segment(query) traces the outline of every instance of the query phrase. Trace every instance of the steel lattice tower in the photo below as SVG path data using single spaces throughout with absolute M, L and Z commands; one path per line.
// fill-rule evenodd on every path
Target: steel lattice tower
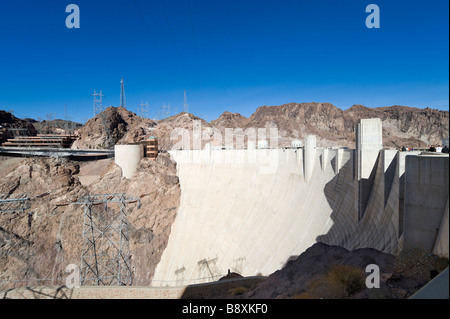
M 102 112 L 103 112 L 102 100 L 103 99 L 101 98 L 105 96 L 103 95 L 101 89 L 99 93 L 97 93 L 94 89 L 94 93 L 90 95 L 94 97 L 93 106 L 93 113 L 94 117 L 98 114 Z
M 117 286 L 132 285 L 131 255 L 129 248 L 129 240 L 128 223 L 126 209 L 126 203 L 138 202 L 140 207 L 140 198 L 125 197 L 125 194 L 106 194 L 104 195 L 92 195 L 83 197 L 82 201 L 75 203 L 84 205 L 83 239 L 83 243 L 81 255 L 81 285 L 88 285 L 92 286 L 99 285 Z
M 31 207 L 30 202 L 31 198 L 25 194 L 21 194 L 15 197 L 10 197 L 10 195 L 8 194 L 0 194 L 0 213 L 24 212 L 30 208 Z
M 139 116 L 144 118 L 148 119 L 149 115 L 149 107 L 148 100 L 145 105 L 142 100 L 141 102 L 142 103 L 138 105 L 138 110 Z

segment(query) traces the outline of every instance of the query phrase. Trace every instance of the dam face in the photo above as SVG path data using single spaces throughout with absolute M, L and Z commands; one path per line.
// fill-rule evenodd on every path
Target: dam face
M 316 148 L 310 141 L 304 149 L 218 150 L 202 150 L 170 151 L 171 156 L 176 160 L 181 189 L 181 201 L 177 216 L 172 226 L 168 244 L 156 269 L 152 286 L 173 286 L 212 281 L 226 275 L 228 270 L 247 276 L 268 275 L 281 268 L 291 259 L 297 257 L 317 241 L 350 249 L 368 247 L 397 255 L 404 245 L 403 233 L 405 221 L 404 201 L 405 191 L 405 155 L 416 155 L 420 152 L 398 152 L 394 150 L 367 150 L 359 148 L 353 150 Z M 435 220 L 445 219 L 445 208 L 448 219 L 448 183 L 443 208 L 436 208 Z M 366 163 L 362 161 L 357 158 L 365 158 Z M 360 167 L 369 163 L 370 167 Z M 448 164 L 446 173 L 448 181 Z

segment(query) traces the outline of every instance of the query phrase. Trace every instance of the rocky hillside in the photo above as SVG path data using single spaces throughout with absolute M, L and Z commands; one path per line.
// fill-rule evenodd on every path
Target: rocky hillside
M 156 162 L 144 157 L 132 179 L 128 180 L 122 177 L 121 169 L 110 159 L 98 163 L 69 161 L 62 159 L 35 158 L 31 159 L 15 158 L 0 158 L 0 194 L 7 197 L 14 197 L 24 194 L 32 197 L 30 209 L 25 212 L 0 213 L 0 282 L 38 278 L 43 279 L 54 278 L 59 285 L 66 278 L 65 267 L 69 264 L 80 264 L 82 243 L 83 206 L 70 204 L 89 194 L 124 193 L 128 195 L 141 198 L 141 209 L 131 203 L 127 209 L 130 237 L 134 283 L 144 285 L 149 283 L 155 268 L 167 243 L 171 225 L 175 217 L 179 203 L 180 189 L 175 164 L 168 155 L 160 154 Z M 83 182 L 85 175 L 89 175 L 89 183 Z M 43 282 L 39 284 L 50 284 Z
M 157 124 L 153 120 L 142 118 L 122 107 L 113 107 L 111 106 L 101 113 L 87 121 L 83 127 L 77 131 L 80 137 L 71 147 L 75 149 L 99 149 L 104 148 L 108 149 L 113 148 L 115 144 L 121 144 L 137 142 L 147 137 L 151 136 L 152 128 Z
M 421 109 L 404 106 L 379 107 L 373 109 L 358 105 L 356 105 L 344 111 L 345 116 L 350 119 L 351 122 L 356 123 L 359 118 L 372 118 L 377 117 L 382 119 L 383 125 L 383 140 L 386 145 L 392 147 L 412 146 L 415 147 L 425 147 L 431 144 L 442 144 L 442 138 L 449 136 L 449 111 L 443 111 L 427 108 Z
M 358 299 L 401 299 L 408 298 L 430 280 L 430 271 L 439 273 L 448 267 L 448 259 L 430 255 L 418 250 L 403 251 L 398 257 L 369 248 L 365 248 L 349 251 L 341 247 L 328 245 L 321 243 L 316 243 L 296 258 L 288 262 L 283 269 L 276 271 L 264 281 L 240 297 L 257 299 L 266 298 L 331 299 L 353 298 Z M 366 277 L 370 274 L 365 272 L 366 268 L 370 264 L 378 265 L 380 272 L 380 287 L 376 289 L 367 289 L 366 284 Z
M 137 143 L 155 135 L 159 140 L 159 148 L 165 150 L 187 148 L 194 148 L 194 126 L 203 138 L 203 142 L 200 144 L 202 148 L 208 140 L 213 136 L 212 126 L 208 123 L 192 114 L 183 112 L 181 113 L 156 122 L 150 119 L 142 118 L 122 107 L 110 107 L 103 112 L 90 120 L 78 131 L 79 139 L 73 144 L 72 148 L 81 149 L 112 148 L 114 144 L 118 144 Z M 109 133 L 110 139 L 108 140 L 105 127 L 109 129 Z
M 214 146 L 225 145 L 225 128 L 248 130 L 254 128 L 256 133 L 259 129 L 265 129 L 268 137 L 271 128 L 278 128 L 278 147 L 291 146 L 292 139 L 303 139 L 311 133 L 317 136 L 318 147 L 355 147 L 355 131 L 357 123 L 360 119 L 371 118 L 381 118 L 383 123 L 383 140 L 385 147 L 399 148 L 403 146 L 410 147 L 426 147 L 430 144 L 440 144 L 442 139 L 449 135 L 449 111 L 440 111 L 427 108 L 423 109 L 401 106 L 370 108 L 360 105 L 355 105 L 344 111 L 328 103 L 290 103 L 279 106 L 261 106 L 248 118 L 236 113 L 225 112 L 217 119 L 209 123 L 192 114 L 184 112 L 159 121 L 142 118 L 131 112 L 121 107 L 110 107 L 102 113 L 89 121 L 79 130 L 80 139 L 74 143 L 74 148 L 111 148 L 116 143 L 122 144 L 138 142 L 155 135 L 159 140 L 160 149 L 166 150 L 204 147 L 208 143 Z M 195 144 L 200 138 L 193 135 L 201 136 L 201 143 Z M 235 135 L 244 134 L 235 129 Z M 108 130 L 110 139 L 106 139 Z
M 331 246 L 317 242 L 300 255 L 291 257 L 284 267 L 267 277 L 256 277 L 242 278 L 239 274 L 231 273 L 217 282 L 217 285 L 205 286 L 199 286 L 186 289 L 183 298 L 208 299 L 350 299 L 407 299 L 432 279 L 436 275 L 448 267 L 448 259 L 435 256 L 419 250 L 407 250 L 396 256 L 384 253 L 374 249 L 366 248 L 350 251 L 338 246 Z M 366 266 L 374 264 L 379 267 L 380 275 L 380 287 L 372 289 L 366 288 L 366 279 L 373 271 L 366 272 Z M 227 285 L 221 284 L 223 279 L 237 279 L 236 281 L 228 281 Z
M 20 119 L 16 117 L 12 114 L 6 111 L 0 110 L 0 144 L 4 142 L 9 138 L 12 138 L 16 135 L 25 135 L 32 136 L 36 135 L 36 129 L 32 124 L 27 121 Z
M 289 139 L 296 138 L 304 139 L 307 134 L 317 134 L 318 145 L 323 147 L 332 146 L 355 147 L 355 131 L 357 122 L 361 119 L 372 118 L 381 118 L 383 123 L 383 140 L 385 147 L 391 147 L 398 148 L 404 145 L 411 147 L 425 147 L 429 144 L 440 144 L 443 137 L 449 136 L 449 112 L 429 109 L 422 109 L 400 106 L 370 108 L 360 105 L 355 105 L 344 111 L 328 103 L 291 103 L 278 106 L 264 106 L 259 108 L 250 117 L 246 127 L 268 127 L 276 125 L 280 131 L 280 135 Z
M 79 123 L 71 121 L 59 119 L 38 121 L 30 118 L 25 118 L 24 120 L 32 124 L 40 134 L 67 134 L 76 130 L 80 129 L 83 125 Z
M 233 113 L 226 111 L 225 112 L 221 114 L 219 118 L 213 121 L 211 121 L 211 125 L 215 126 L 216 127 L 226 128 L 245 127 L 248 123 L 249 119 L 245 117 L 238 113 Z
M 160 148 L 165 150 L 178 149 L 196 149 L 204 147 L 214 135 L 213 126 L 204 120 L 190 113 L 183 112 L 159 121 L 158 122 L 153 133 L 159 140 L 159 144 Z

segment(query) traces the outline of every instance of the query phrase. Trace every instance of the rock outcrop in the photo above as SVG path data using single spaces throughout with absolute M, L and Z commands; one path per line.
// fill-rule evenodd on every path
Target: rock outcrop
M 236 113 L 225 112 L 217 119 L 209 123 L 192 114 L 183 112 L 159 121 L 144 119 L 121 107 L 111 107 L 87 122 L 79 131 L 80 137 L 74 144 L 73 148 L 111 148 L 116 143 L 136 143 L 155 135 L 159 140 L 159 148 L 163 150 L 204 148 L 207 143 L 213 146 L 226 145 L 226 129 L 233 129 L 234 137 L 243 135 L 246 143 L 249 130 L 265 129 L 267 139 L 271 128 L 277 128 L 278 147 L 290 146 L 292 141 L 298 139 L 304 140 L 307 135 L 316 135 L 318 147 L 355 147 L 355 131 L 358 120 L 368 118 L 381 118 L 383 125 L 383 142 L 385 147 L 399 148 L 403 146 L 419 148 L 434 144 L 441 144 L 441 139 L 449 135 L 449 112 L 430 109 L 421 109 L 403 106 L 371 108 L 360 105 L 355 105 L 344 111 L 329 103 L 290 103 L 278 106 L 261 106 L 248 118 Z M 107 139 L 107 130 L 111 138 Z
M 0 193 L 7 197 L 15 197 L 22 193 L 31 197 L 31 208 L 23 212 L 0 213 L 0 282 L 30 279 L 55 279 L 55 282 L 44 281 L 38 284 L 62 284 L 67 276 L 65 269 L 68 264 L 80 264 L 82 244 L 83 214 L 83 206 L 73 204 L 85 195 L 92 194 L 123 193 L 135 197 L 139 197 L 141 201 L 141 209 L 135 204 L 127 207 L 134 284 L 145 285 L 149 283 L 155 268 L 167 243 L 171 225 L 175 217 L 179 203 L 180 189 L 175 164 L 168 155 L 160 154 L 156 161 L 143 158 L 132 180 L 123 178 L 121 170 L 112 160 L 108 160 L 98 172 L 99 176 L 88 186 L 82 184 L 79 179 L 83 173 L 94 174 L 84 167 L 91 163 L 74 162 L 63 159 L 54 159 L 36 158 L 32 159 L 12 158 L 1 158 L 0 167 L 3 174 L 0 178 Z
M 148 119 L 142 118 L 122 107 L 108 107 L 107 109 L 88 121 L 82 128 L 77 131 L 80 137 L 72 146 L 73 149 L 109 149 L 113 148 L 115 144 L 121 144 L 138 142 L 151 135 L 152 127 L 156 125 L 155 121 Z
M 280 135 L 289 139 L 299 138 L 304 139 L 306 135 L 313 134 L 317 136 L 318 146 L 323 147 L 339 146 L 353 148 L 355 144 L 355 136 L 356 124 L 360 119 L 373 118 L 381 118 L 383 125 L 383 142 L 385 147 L 399 148 L 404 145 L 408 147 L 425 147 L 430 144 L 441 144 L 441 139 L 449 134 L 449 112 L 429 109 L 423 109 L 401 106 L 370 108 L 360 105 L 355 105 L 344 111 L 328 103 L 290 103 L 279 106 L 265 106 L 258 108 L 256 112 L 250 116 L 249 121 L 246 127 L 268 127 L 276 125 L 280 131 Z
M 6 111 L 0 110 L 0 144 L 4 142 L 9 138 L 14 138 L 15 135 L 19 135 L 32 136 L 36 135 L 36 128 L 30 122 L 20 119 L 16 117 L 12 114 Z

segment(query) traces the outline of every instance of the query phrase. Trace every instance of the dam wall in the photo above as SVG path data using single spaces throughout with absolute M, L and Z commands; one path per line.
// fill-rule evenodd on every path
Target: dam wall
M 176 162 L 181 188 L 181 200 L 176 219 L 172 226 L 168 244 L 155 271 L 153 285 L 182 285 L 184 281 L 200 280 L 209 281 L 216 280 L 231 270 L 245 276 L 268 275 L 283 267 L 287 261 L 299 255 L 316 242 L 352 249 L 368 247 L 396 255 L 402 249 L 404 213 L 400 208 L 404 192 L 399 192 L 404 185 L 405 154 L 394 150 L 380 150 L 368 175 L 371 187 L 365 185 L 365 198 L 361 201 L 361 180 L 357 176 L 356 150 L 340 149 L 304 149 L 216 150 L 182 150 L 169 152 Z M 408 155 L 416 155 L 420 152 L 408 152 Z
M 449 157 L 445 155 L 431 154 L 426 155 L 406 157 L 405 194 L 405 211 L 407 215 L 405 219 L 405 246 L 408 248 L 416 248 L 442 255 L 448 258 L 449 234 L 449 166 Z
M 205 282 L 217 280 L 230 270 L 245 276 L 268 275 L 283 267 L 290 260 L 295 258 L 316 242 L 343 247 L 347 249 L 370 248 L 397 255 L 403 248 L 417 248 L 448 257 L 448 153 L 428 158 L 420 152 L 402 152 L 383 148 L 381 119 L 363 119 L 357 124 L 355 149 L 328 149 L 316 148 L 316 136 L 306 136 L 304 148 L 282 149 L 235 149 L 176 150 L 168 152 L 176 162 L 181 191 L 180 206 L 169 237 L 168 244 L 155 271 L 153 285 L 178 286 L 187 281 Z

